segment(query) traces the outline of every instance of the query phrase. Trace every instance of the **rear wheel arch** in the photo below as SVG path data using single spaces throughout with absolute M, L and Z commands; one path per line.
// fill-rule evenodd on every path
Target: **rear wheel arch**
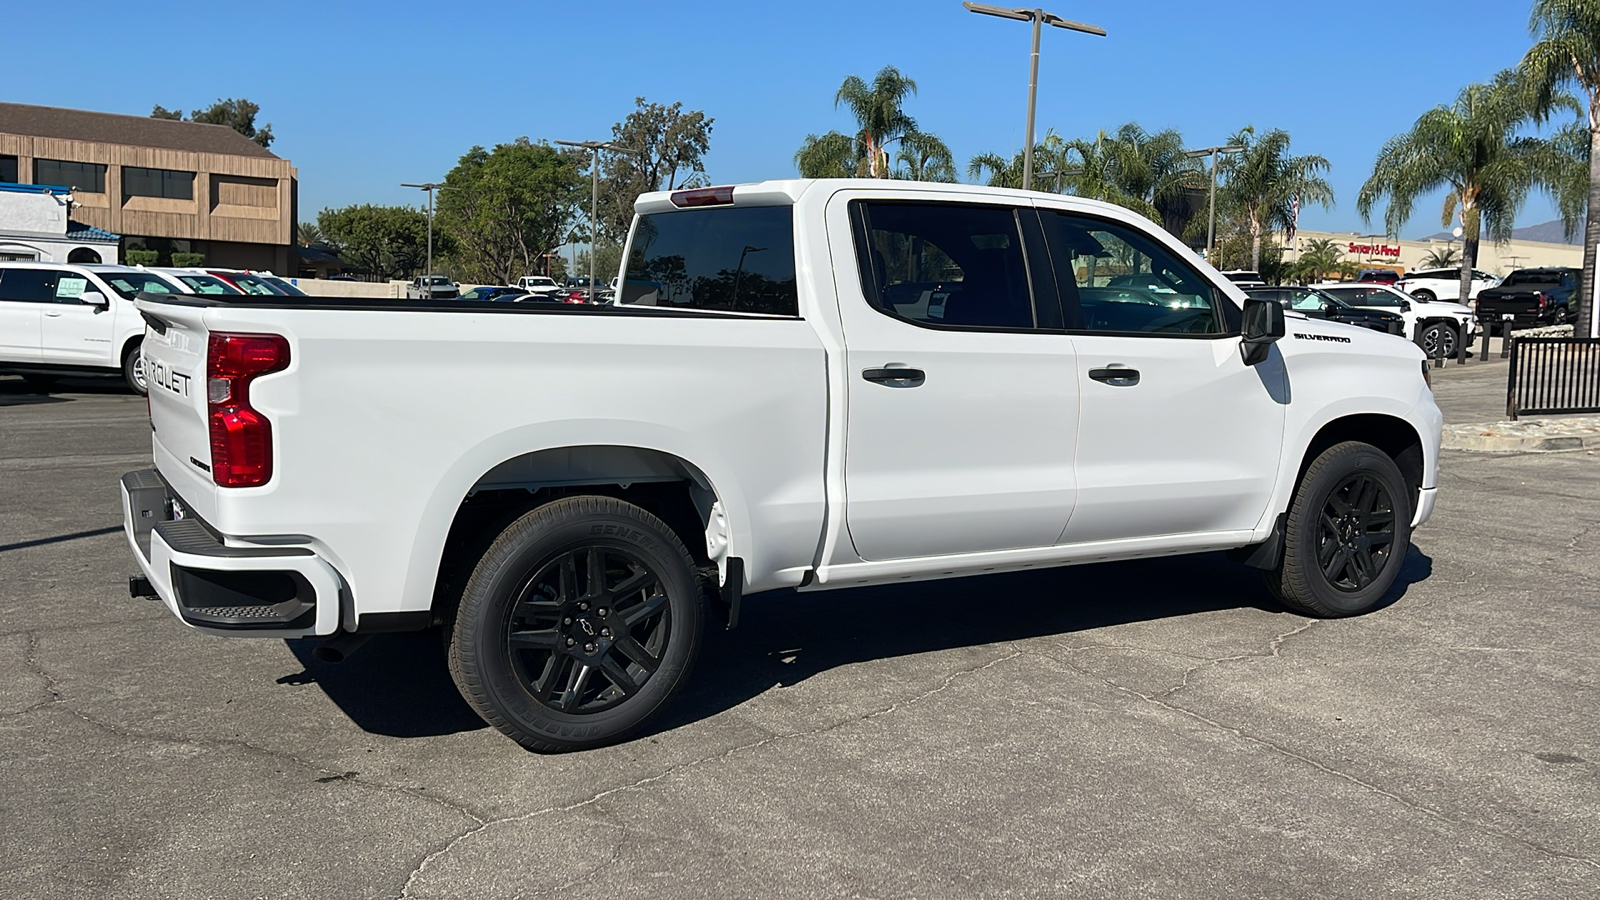
M 446 537 L 437 572 L 432 606 L 435 622 L 449 622 L 474 565 L 506 528 L 529 512 L 567 497 L 579 495 L 612 497 L 636 505 L 663 521 L 687 548 L 696 566 L 712 574 L 728 552 L 729 517 L 726 501 L 700 467 L 672 453 L 648 448 L 611 445 L 593 445 L 543 449 L 504 460 L 477 478 L 456 509 Z

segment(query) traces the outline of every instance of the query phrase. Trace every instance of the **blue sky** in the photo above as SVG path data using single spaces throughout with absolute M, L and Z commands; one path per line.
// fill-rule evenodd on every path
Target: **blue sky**
M 842 78 L 894 64 L 917 81 L 920 91 L 907 107 L 923 128 L 945 138 L 961 165 L 980 151 L 1011 153 L 1022 145 L 1029 37 L 1026 24 L 967 14 L 956 0 L 767 2 L 392 2 L 104 4 L 64 25 L 59 8 L 43 3 L 9 4 L 0 79 L 7 101 L 143 115 L 155 104 L 190 109 L 227 96 L 259 102 L 278 139 L 271 148 L 299 168 L 301 219 L 313 219 L 318 208 L 361 202 L 415 203 L 418 195 L 397 183 L 441 178 L 467 148 L 516 138 L 580 140 L 606 136 L 639 97 L 703 110 L 715 118 L 707 172 L 720 183 L 794 176 L 792 155 L 807 133 L 849 128 L 850 119 L 831 102 Z M 1051 29 L 1043 35 L 1038 126 L 1081 137 L 1133 120 L 1150 129 L 1177 128 L 1192 147 L 1220 143 L 1243 124 L 1287 129 L 1296 151 L 1329 158 L 1338 206 L 1302 212 L 1302 228 L 1365 231 L 1354 200 L 1380 145 L 1433 105 L 1450 102 L 1460 87 L 1515 64 L 1527 47 L 1528 0 L 1314 4 L 1236 0 L 1050 0 L 1053 13 L 1106 27 L 1106 39 Z M 1440 196 L 1420 202 L 1403 236 L 1439 231 Z M 1527 225 L 1556 217 L 1548 200 L 1535 197 L 1518 221 Z

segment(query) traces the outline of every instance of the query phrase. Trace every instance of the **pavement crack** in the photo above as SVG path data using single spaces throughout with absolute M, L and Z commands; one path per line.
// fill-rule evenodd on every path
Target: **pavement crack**
M 50 706 L 58 706 L 88 725 L 127 740 L 139 740 L 210 749 L 229 748 L 282 761 L 315 773 L 323 783 L 338 781 L 388 793 L 393 793 L 429 802 L 462 816 L 475 824 L 483 824 L 484 818 L 466 807 L 404 786 L 391 784 L 377 779 L 360 776 L 347 770 L 333 770 L 288 752 L 258 745 L 241 739 L 217 738 L 194 738 L 130 729 L 105 721 L 76 708 L 58 687 L 59 683 L 36 658 L 37 637 L 31 634 L 24 657 L 25 663 L 45 681 L 47 690 L 52 699 L 36 705 L 34 709 Z
M 1288 639 L 1309 630 L 1320 620 L 1311 619 L 1291 630 L 1278 634 L 1269 641 L 1265 652 L 1248 653 L 1209 659 L 1198 665 L 1189 668 L 1183 673 L 1180 683 L 1159 694 L 1165 699 L 1189 688 L 1192 676 L 1201 671 L 1215 668 L 1226 663 L 1255 659 L 1279 659 L 1282 646 Z
M 1121 684 L 1075 665 L 1069 660 L 1057 657 L 1060 663 L 1084 676 L 1144 702 L 1198 722 L 1212 729 L 1229 734 L 1279 755 L 1296 761 L 1448 825 L 1467 829 L 1483 835 L 1515 843 L 1547 856 L 1566 860 L 1600 870 L 1600 860 L 1560 850 L 1526 837 L 1469 820 L 1452 817 L 1437 809 L 1336 768 L 1281 744 L 1169 701 L 1170 691 L 1159 694 L 1149 694 Z M 1271 646 L 1275 650 L 1284 640 L 1315 623 L 1313 622 L 1277 637 Z
M 590 806 L 610 796 L 643 788 L 679 773 L 689 771 L 730 758 L 737 754 L 758 749 L 777 742 L 820 735 L 851 725 L 875 719 L 922 702 L 947 690 L 959 679 L 985 670 L 1023 655 L 1023 651 L 1012 645 L 1012 652 L 984 663 L 955 671 L 945 676 L 938 685 L 909 699 L 812 729 L 772 735 L 669 767 L 659 772 L 564 805 L 554 805 L 524 813 L 483 821 L 427 854 L 407 878 L 399 896 L 400 900 L 416 900 L 412 889 L 428 868 L 463 842 L 493 826 L 528 821 L 551 814 L 568 812 Z

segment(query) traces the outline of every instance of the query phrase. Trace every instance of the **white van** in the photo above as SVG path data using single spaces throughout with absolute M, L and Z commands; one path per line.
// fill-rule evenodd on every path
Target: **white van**
M 162 273 L 126 266 L 0 261 L 0 371 L 15 372 L 36 385 L 47 385 L 63 374 L 121 374 L 130 388 L 143 395 L 147 389 L 140 346 L 147 325 L 132 302 L 141 291 L 157 293 L 196 293 L 200 290 Z

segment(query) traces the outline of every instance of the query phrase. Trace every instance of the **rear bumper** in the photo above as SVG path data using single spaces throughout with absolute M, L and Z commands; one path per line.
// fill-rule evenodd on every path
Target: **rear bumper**
M 154 468 L 125 473 L 120 482 L 125 534 L 143 575 L 167 608 L 188 625 L 215 634 L 273 637 L 297 637 L 332 634 L 338 629 L 341 616 L 342 581 L 334 569 L 305 544 L 231 546 L 195 517 L 173 518 L 174 493 Z

